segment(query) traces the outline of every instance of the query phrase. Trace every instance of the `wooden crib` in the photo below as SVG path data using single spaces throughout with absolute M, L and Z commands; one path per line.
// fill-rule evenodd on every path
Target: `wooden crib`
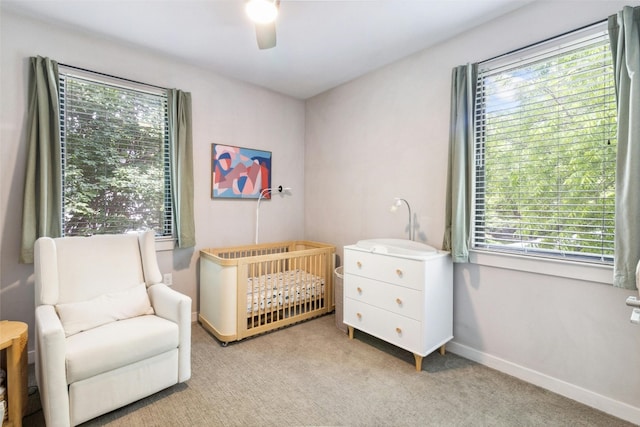
M 331 312 L 335 308 L 333 293 L 334 246 L 310 241 L 289 241 L 256 245 L 200 250 L 200 302 L 199 323 L 225 345 L 228 343 L 325 314 Z

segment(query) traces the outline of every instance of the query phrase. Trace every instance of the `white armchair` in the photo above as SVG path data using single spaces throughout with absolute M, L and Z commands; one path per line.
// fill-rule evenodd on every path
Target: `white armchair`
M 153 231 L 138 234 L 102 235 L 89 237 L 39 238 L 35 246 L 35 318 L 36 376 L 47 426 L 74 426 L 123 406 L 190 378 L 191 299 L 162 284 L 162 277 L 157 264 Z

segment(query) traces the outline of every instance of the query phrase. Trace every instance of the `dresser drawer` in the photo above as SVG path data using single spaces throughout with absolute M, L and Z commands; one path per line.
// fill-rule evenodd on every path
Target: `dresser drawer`
M 423 304 L 422 292 L 417 290 L 374 280 L 372 279 L 351 274 L 345 274 L 344 279 L 344 296 L 354 300 L 362 302 L 420 321 L 422 320 Z
M 418 260 L 414 260 L 378 254 L 371 253 L 345 248 L 344 253 L 344 270 L 346 274 L 351 274 L 383 281 L 419 290 L 423 289 L 424 285 L 424 263 Z
M 349 298 L 345 298 L 344 315 L 344 323 L 357 329 L 370 334 L 390 343 L 414 353 L 420 353 L 422 345 L 421 332 L 421 323 L 417 321 Z

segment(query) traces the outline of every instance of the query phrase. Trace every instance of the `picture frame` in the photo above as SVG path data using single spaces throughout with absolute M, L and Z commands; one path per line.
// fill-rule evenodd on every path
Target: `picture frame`
M 271 187 L 272 153 L 267 151 L 235 146 L 213 143 L 211 147 L 211 199 L 223 198 L 228 199 L 259 199 L 262 191 Z M 262 199 L 271 199 L 271 192 L 266 192 L 262 195 Z

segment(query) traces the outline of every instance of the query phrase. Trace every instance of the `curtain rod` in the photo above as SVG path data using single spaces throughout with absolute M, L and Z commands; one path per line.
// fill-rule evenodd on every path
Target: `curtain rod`
M 95 71 L 79 67 L 61 63 L 58 65 L 73 69 L 98 75 L 106 77 L 125 81 L 136 84 L 143 85 L 159 89 L 165 90 L 169 90 L 169 89 L 161 86 L 155 85 L 134 80 L 115 76 L 105 73 Z
M 557 38 L 579 31 L 608 21 L 608 18 L 594 22 L 590 24 L 585 25 L 575 29 L 567 31 L 558 35 L 549 37 L 541 41 L 529 44 L 529 45 L 515 49 L 478 62 L 478 64 L 495 60 L 512 54 L 544 43 Z

